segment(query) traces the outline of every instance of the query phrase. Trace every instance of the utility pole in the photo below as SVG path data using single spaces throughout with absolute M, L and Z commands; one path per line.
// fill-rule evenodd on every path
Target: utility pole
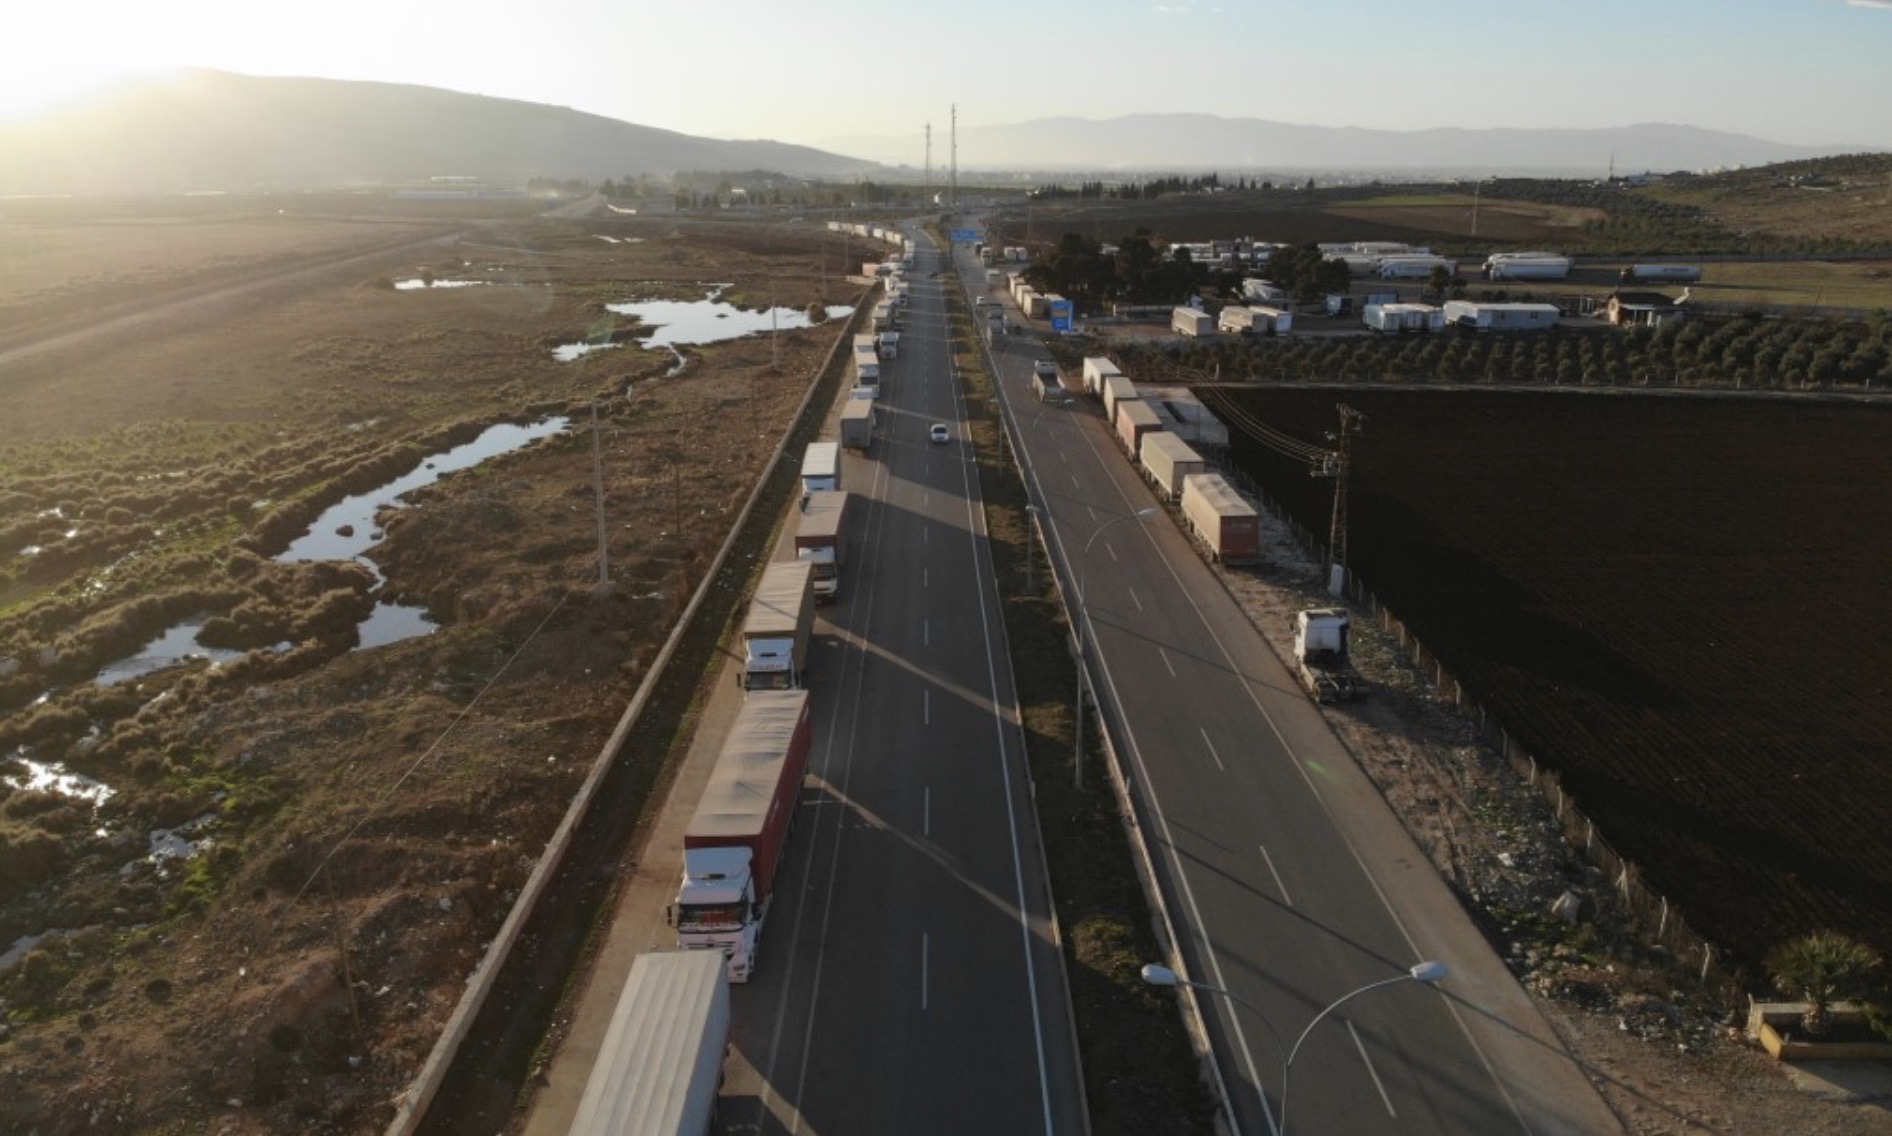
M 933 196 L 931 185 L 931 124 L 929 120 L 925 125 L 925 163 L 924 186 L 924 199 L 931 203 Z
M 1336 450 L 1326 455 L 1310 473 L 1317 477 L 1332 477 L 1335 482 L 1332 516 L 1330 526 L 1329 595 L 1338 596 L 1344 592 L 1347 560 L 1347 502 L 1351 457 L 1351 440 L 1360 423 L 1364 423 L 1364 416 L 1345 403 L 1337 405 L 1341 420 Z
M 591 402 L 592 436 L 594 463 L 594 484 L 598 541 L 598 561 L 599 571 L 598 588 L 601 592 L 609 587 L 607 537 L 602 474 L 600 431 L 596 399 Z
M 950 153 L 950 203 L 953 212 L 957 214 L 958 202 L 957 163 L 957 139 L 956 135 L 957 113 L 956 104 L 952 104 L 951 109 Z

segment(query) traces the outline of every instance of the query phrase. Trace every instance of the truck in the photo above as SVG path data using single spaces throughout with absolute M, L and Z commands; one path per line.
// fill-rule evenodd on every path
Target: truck
M 1102 396 L 1107 422 L 1115 424 L 1118 404 L 1127 401 L 1136 400 L 1139 396 L 1132 380 L 1121 374 L 1106 376 L 1103 383 Z
M 1231 304 L 1222 308 L 1217 318 L 1217 330 L 1224 333 L 1242 335 L 1254 332 L 1256 324 L 1255 311 L 1250 307 Z
M 822 491 L 805 495 L 798 516 L 795 543 L 797 559 L 812 567 L 812 591 L 816 603 L 833 602 L 838 596 L 842 558 L 842 536 L 844 519 L 850 497 L 845 491 Z
M 1112 361 L 1106 357 L 1085 357 L 1082 362 L 1081 371 L 1085 393 L 1102 397 L 1104 378 L 1111 376 L 1119 376 L 1123 374 Z
M 1231 564 L 1251 562 L 1259 557 L 1260 529 L 1258 511 L 1219 473 L 1189 473 L 1182 478 L 1182 513 L 1190 531 L 1206 548 L 1212 561 Z
M 1702 280 L 1702 269 L 1697 266 L 1677 264 L 1631 264 L 1622 274 L 1621 279 L 1626 282 L 1670 282 L 1693 283 Z
M 1182 437 L 1167 430 L 1158 430 L 1142 435 L 1137 453 L 1139 461 L 1164 501 L 1174 501 L 1182 494 L 1184 477 L 1206 471 L 1206 462 Z
M 815 442 L 807 445 L 800 475 L 804 492 L 840 489 L 840 458 L 838 442 Z
M 1120 443 L 1127 454 L 1134 458 L 1138 454 L 1146 435 L 1163 430 L 1163 420 L 1154 408 L 1139 398 L 1116 401 L 1113 422 Z
M 1457 273 L 1457 263 L 1453 258 L 1425 255 L 1400 255 L 1383 257 L 1379 260 L 1376 271 L 1380 279 L 1425 279 L 1430 277 L 1435 269 L 1443 268 L 1455 278 Z
M 846 447 L 865 451 L 871 447 L 877 419 L 873 400 L 863 399 L 849 399 L 843 405 L 840 418 L 841 444 Z
M 1351 316 L 1356 309 L 1356 298 L 1350 294 L 1336 293 L 1326 295 L 1324 307 L 1327 315 L 1331 317 Z M 1357 298 L 1359 311 L 1368 306 L 1396 303 L 1400 300 L 1396 291 L 1370 291 Z
M 1349 700 L 1359 697 L 1361 690 L 1350 661 L 1348 642 L 1350 619 L 1348 612 L 1340 607 L 1299 610 L 1294 623 L 1293 655 L 1300 679 L 1309 693 L 1317 702 L 1326 703 Z
M 798 560 L 773 562 L 767 566 L 749 606 L 743 626 L 744 668 L 740 678 L 745 691 L 802 688 L 813 619 L 813 564 Z
M 1007 282 L 1006 274 L 1002 270 L 988 269 L 985 274 L 985 282 L 987 287 L 993 289 L 1005 287 Z
M 888 331 L 880 334 L 878 342 L 879 356 L 883 359 L 893 359 L 898 357 L 900 333 L 893 331 Z
M 730 986 L 725 961 L 702 950 L 641 953 L 633 961 L 569 1130 L 572 1136 L 707 1136 L 711 1129 L 731 1030 Z
M 810 707 L 807 690 L 759 692 L 745 699 L 710 772 L 709 780 L 683 837 L 683 872 L 674 907 L 679 946 L 685 950 L 720 950 L 731 982 L 746 983 L 754 972 L 762 930 L 773 899 L 773 885 L 792 826 L 811 742 Z
M 1544 255 L 1495 254 L 1487 259 L 1483 270 L 1486 277 L 1493 280 L 1563 279 L 1568 277 L 1572 267 L 1572 259 L 1566 256 Z
M 1171 330 L 1177 334 L 1189 336 L 1208 336 L 1214 334 L 1215 327 L 1213 318 L 1206 312 L 1190 307 L 1178 307 L 1172 310 Z

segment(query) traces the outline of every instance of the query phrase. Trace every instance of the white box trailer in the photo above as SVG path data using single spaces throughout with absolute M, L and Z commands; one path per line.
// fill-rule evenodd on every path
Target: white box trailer
M 1446 303 L 1443 310 L 1444 322 L 1453 326 L 1482 331 L 1512 331 L 1545 329 L 1555 326 L 1561 314 L 1554 305 L 1534 303 L 1490 303 L 1454 300 Z
M 1163 429 L 1163 419 L 1153 407 L 1138 398 L 1117 402 L 1113 420 L 1119 441 L 1126 453 L 1134 459 L 1139 452 L 1145 436 Z
M 1171 330 L 1178 334 L 1190 336 L 1208 336 L 1214 333 L 1214 320 L 1207 312 L 1188 307 L 1178 307 L 1172 310 Z
M 692 950 L 646 953 L 634 958 L 569 1131 L 574 1136 L 705 1136 L 711 1129 L 731 1028 L 730 985 L 721 951 Z
M 1444 327 L 1445 319 L 1443 310 L 1435 305 L 1412 303 L 1371 304 L 1364 309 L 1363 321 L 1367 327 L 1377 332 L 1395 333 L 1437 331 Z
M 1139 399 L 1134 383 L 1126 376 L 1117 374 L 1106 377 L 1103 382 L 1102 397 L 1107 421 L 1112 423 L 1116 421 L 1117 408 L 1120 403 Z
M 1492 280 L 1566 279 L 1572 269 L 1572 259 L 1565 256 L 1526 256 L 1506 254 L 1497 254 L 1487 259 L 1484 270 L 1485 275 Z
M 1249 302 L 1276 305 L 1285 305 L 1289 299 L 1287 291 L 1263 279 L 1257 278 L 1245 278 L 1242 285 L 1244 299 Z
M 1020 305 L 1022 311 L 1029 318 L 1043 318 L 1048 314 L 1050 300 L 1048 296 L 1034 291 L 1029 291 Z
M 1084 391 L 1089 394 L 1101 397 L 1105 378 L 1111 376 L 1119 376 L 1123 374 L 1108 357 L 1085 357 L 1081 369 Z
M 835 442 L 815 442 L 807 445 L 800 475 L 804 492 L 840 489 L 840 445 Z
M 795 541 L 797 559 L 812 565 L 812 590 L 817 603 L 830 602 L 837 598 L 843 555 L 843 524 L 850 496 L 844 491 L 805 494 L 799 511 Z
M 744 669 L 742 680 L 744 690 L 803 689 L 809 639 L 813 620 L 813 565 L 799 560 L 774 562 L 765 567 L 745 619 L 742 634 L 744 645 Z
M 871 447 L 876 421 L 876 411 L 872 400 L 850 398 L 844 403 L 840 417 L 841 442 L 843 446 L 865 451 Z
M 988 288 L 1000 288 L 1006 286 L 1007 281 L 1005 273 L 996 269 L 988 269 L 985 274 L 985 281 Z
M 1455 277 L 1457 272 L 1457 262 L 1450 258 L 1435 256 L 1391 256 L 1380 259 L 1377 270 L 1378 276 L 1383 279 L 1428 279 L 1436 269 L 1443 268 Z
M 878 351 L 881 358 L 886 359 L 898 358 L 900 333 L 892 331 L 879 333 L 878 342 Z
M 1256 322 L 1254 309 L 1246 306 L 1230 304 L 1224 307 L 1218 315 L 1216 327 L 1219 332 L 1239 335 L 1254 332 Z
M 1260 557 L 1260 525 L 1257 510 L 1219 474 L 1203 472 L 1186 475 L 1183 479 L 1182 511 L 1192 535 L 1203 543 L 1213 561 L 1228 563 L 1252 562 Z
M 1291 310 L 1285 307 L 1258 305 L 1250 305 L 1250 311 L 1254 313 L 1255 319 L 1253 333 L 1259 335 L 1276 335 L 1289 333 L 1293 325 L 1293 315 Z
M 1174 501 L 1181 495 L 1184 477 L 1206 472 L 1206 461 L 1182 437 L 1167 430 L 1160 430 L 1142 435 L 1138 453 L 1140 463 L 1165 500 Z

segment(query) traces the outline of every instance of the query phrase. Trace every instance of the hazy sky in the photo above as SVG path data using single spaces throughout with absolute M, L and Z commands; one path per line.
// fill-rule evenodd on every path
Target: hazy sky
M 1106 118 L 1129 113 L 1195 111 L 1307 124 L 1384 128 L 1610 126 L 1666 121 L 1748 133 L 1783 142 L 1892 149 L 1892 0 L 1594 0 L 1554 5 L 1518 0 L 958 0 L 920 5 L 908 0 L 663 0 L 313 0 L 299 5 L 238 0 L 21 0 L 8 6 L 0 52 L 0 113 L 115 67 L 205 66 L 244 73 L 403 82 L 558 105 L 691 134 L 820 144 L 855 136 L 910 136 L 912 165 L 924 161 L 923 124 L 933 122 L 935 165 L 945 163 L 950 106 L 957 103 L 961 128 L 1060 115 Z

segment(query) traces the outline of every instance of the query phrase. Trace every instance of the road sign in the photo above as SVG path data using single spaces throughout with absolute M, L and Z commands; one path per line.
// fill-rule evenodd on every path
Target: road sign
M 950 239 L 954 242 L 975 242 L 978 238 L 978 231 L 974 229 L 955 229 L 950 231 Z
M 1064 299 L 1053 300 L 1049 305 L 1049 319 L 1051 330 L 1058 332 L 1064 332 L 1072 329 L 1072 315 L 1073 309 L 1071 301 Z

